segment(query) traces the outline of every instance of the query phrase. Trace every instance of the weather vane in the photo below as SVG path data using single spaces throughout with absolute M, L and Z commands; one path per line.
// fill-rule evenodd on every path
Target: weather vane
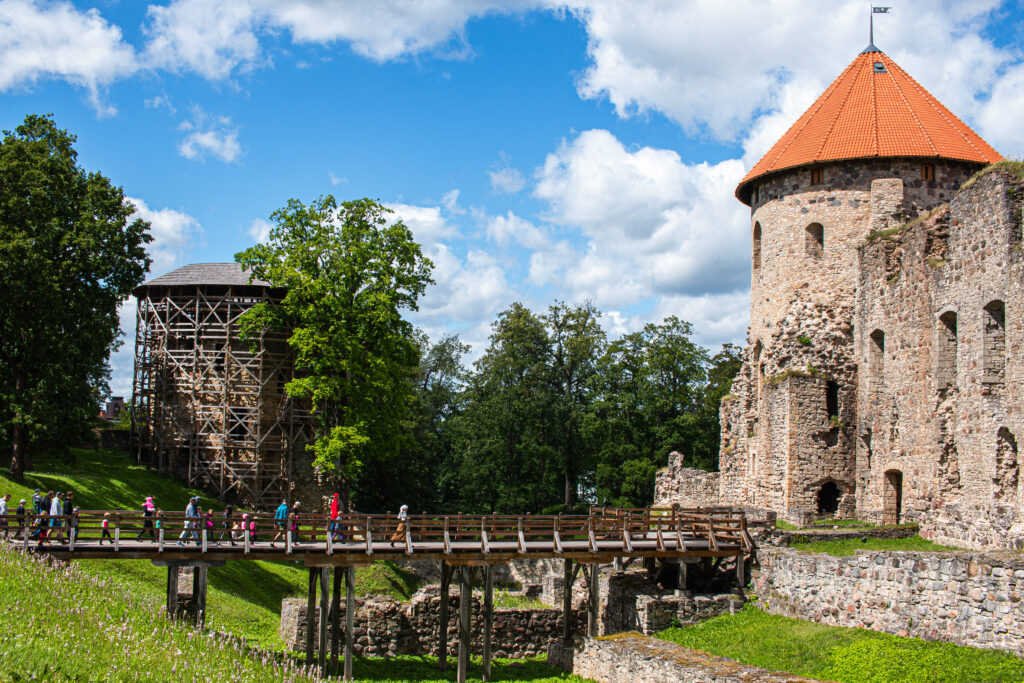
M 892 8 L 887 6 L 885 7 L 871 5 L 871 10 L 869 22 L 869 47 L 874 48 L 873 35 L 873 17 L 875 13 L 886 14 L 890 12 Z

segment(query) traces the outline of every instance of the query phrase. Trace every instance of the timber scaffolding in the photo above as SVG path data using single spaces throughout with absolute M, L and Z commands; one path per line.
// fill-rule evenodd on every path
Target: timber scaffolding
M 694 558 L 735 558 L 737 584 L 741 592 L 746 580 L 746 566 L 755 549 L 742 509 L 671 508 L 645 509 L 593 508 L 588 515 L 465 516 L 410 515 L 401 533 L 394 516 L 347 514 L 333 520 L 324 515 L 303 515 L 280 522 L 251 516 L 185 518 L 184 513 L 167 513 L 158 519 L 135 511 L 82 511 L 70 518 L 30 514 L 15 538 L 26 548 L 62 559 L 147 559 L 168 569 L 167 614 L 176 615 L 179 568 L 193 567 L 193 594 L 199 622 L 204 623 L 207 570 L 231 560 L 291 560 L 303 562 L 309 568 L 306 655 L 311 664 L 314 657 L 314 618 L 319 584 L 320 618 L 317 630 L 317 666 L 325 674 L 329 648 L 331 668 L 336 670 L 340 644 L 344 643 L 343 678 L 351 681 L 353 656 L 354 568 L 380 560 L 412 559 L 441 562 L 441 593 L 438 638 L 439 669 L 446 670 L 447 656 L 449 588 L 456 575 L 459 585 L 457 681 L 466 681 L 472 637 L 471 596 L 474 573 L 481 571 L 483 584 L 483 680 L 490 680 L 493 597 L 493 567 L 517 559 L 564 559 L 562 638 L 571 640 L 571 588 L 582 569 L 588 585 L 588 635 L 598 636 L 598 565 L 625 559 L 654 558 L 679 564 L 680 572 Z M 58 536 L 39 546 L 33 531 L 56 519 Z M 345 580 L 345 636 L 341 641 L 341 583 Z M 269 545 L 280 529 L 283 537 L 278 546 Z M 6 517 L 12 529 L 18 526 L 14 515 Z M 109 537 L 104 540 L 104 519 Z
M 308 407 L 287 396 L 284 385 L 295 376 L 285 333 L 265 331 L 252 347 L 240 338 L 239 318 L 259 302 L 279 300 L 284 292 L 261 281 L 249 282 L 249 275 L 236 264 L 192 264 L 142 284 L 134 293 L 138 300 L 133 387 L 132 434 L 138 460 L 187 479 L 189 485 L 209 490 L 221 500 L 232 499 L 259 508 L 267 508 L 289 494 L 293 479 L 295 457 L 312 438 L 312 418 Z

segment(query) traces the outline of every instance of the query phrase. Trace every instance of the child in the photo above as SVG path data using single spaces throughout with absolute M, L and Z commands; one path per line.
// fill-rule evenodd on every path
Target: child
M 205 516 L 204 528 L 204 532 L 206 535 L 206 539 L 208 543 L 214 541 L 214 536 L 213 538 L 215 523 L 214 525 L 213 511 L 208 509 Z M 219 541 L 214 544 L 220 547 L 220 543 Z
M 218 537 L 218 541 L 217 545 L 220 545 L 220 541 L 227 535 L 232 546 L 234 546 L 236 538 L 232 530 L 234 528 L 231 523 L 231 519 L 233 515 L 233 506 L 228 504 L 222 514 L 222 528 Z
M 158 536 L 161 534 L 160 530 L 164 528 L 164 513 L 161 509 L 157 509 L 155 513 L 155 529 Z
M 293 546 L 299 546 L 299 538 L 298 533 L 299 527 L 296 514 L 295 512 L 291 512 L 288 517 L 289 521 L 289 532 Z
M 250 540 L 251 543 L 255 543 L 257 539 L 256 528 L 256 523 L 258 520 L 258 516 L 254 514 L 249 522 Z
M 69 522 L 69 538 L 72 542 L 76 542 L 77 540 L 79 524 L 79 517 L 80 507 L 74 507 Z
M 16 520 L 18 527 L 17 535 L 20 537 L 24 534 L 25 530 L 26 504 L 26 499 L 20 499 L 18 508 L 16 510 Z
M 104 539 L 108 539 L 113 546 L 114 542 L 110 532 L 109 525 L 111 516 L 109 512 L 105 512 L 101 525 L 102 533 L 99 545 L 102 545 Z

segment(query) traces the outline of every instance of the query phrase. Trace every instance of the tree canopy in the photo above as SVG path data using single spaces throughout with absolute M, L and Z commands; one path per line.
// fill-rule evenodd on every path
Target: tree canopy
M 366 463 L 397 456 L 409 432 L 401 427 L 413 400 L 411 378 L 421 357 L 410 325 L 401 312 L 417 310 L 418 300 L 429 283 L 432 266 L 403 222 L 392 220 L 389 209 L 370 199 L 340 202 L 328 194 L 306 205 L 295 198 L 270 216 L 274 224 L 266 241 L 236 255 L 237 261 L 255 277 L 287 290 L 280 303 L 264 302 L 247 311 L 241 322 L 243 333 L 254 341 L 266 327 L 287 331 L 298 375 L 285 386 L 289 396 L 312 401 L 317 427 L 316 441 L 307 447 L 314 453 L 314 466 L 337 477 L 345 506 L 349 507 L 351 484 Z
M 142 280 L 150 263 L 144 247 L 151 239 L 147 221 L 130 219 L 135 210 L 120 188 L 98 172 L 87 172 L 78 163 L 74 136 L 58 128 L 50 116 L 29 115 L 14 131 L 4 131 L 0 149 L 0 315 L 0 440 L 12 445 L 11 475 L 21 477 L 29 448 L 66 447 L 81 438 L 94 419 L 100 398 L 107 393 L 109 352 L 119 344 L 118 307 Z

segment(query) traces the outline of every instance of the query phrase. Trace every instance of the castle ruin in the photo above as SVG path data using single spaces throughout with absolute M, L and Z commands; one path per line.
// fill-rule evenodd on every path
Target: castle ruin
M 703 473 L 687 468 L 678 455 L 658 478 L 658 503 L 741 504 L 776 511 L 781 518 L 801 525 L 826 515 L 890 523 L 916 520 L 927 537 L 973 548 L 1024 546 L 1024 524 L 1017 438 L 1024 433 L 1021 411 L 1024 337 L 1019 312 L 1024 305 L 1021 183 L 1014 167 L 932 96 L 886 55 L 870 44 L 738 184 L 735 196 L 752 208 L 751 320 L 741 369 L 721 407 L 720 473 Z

